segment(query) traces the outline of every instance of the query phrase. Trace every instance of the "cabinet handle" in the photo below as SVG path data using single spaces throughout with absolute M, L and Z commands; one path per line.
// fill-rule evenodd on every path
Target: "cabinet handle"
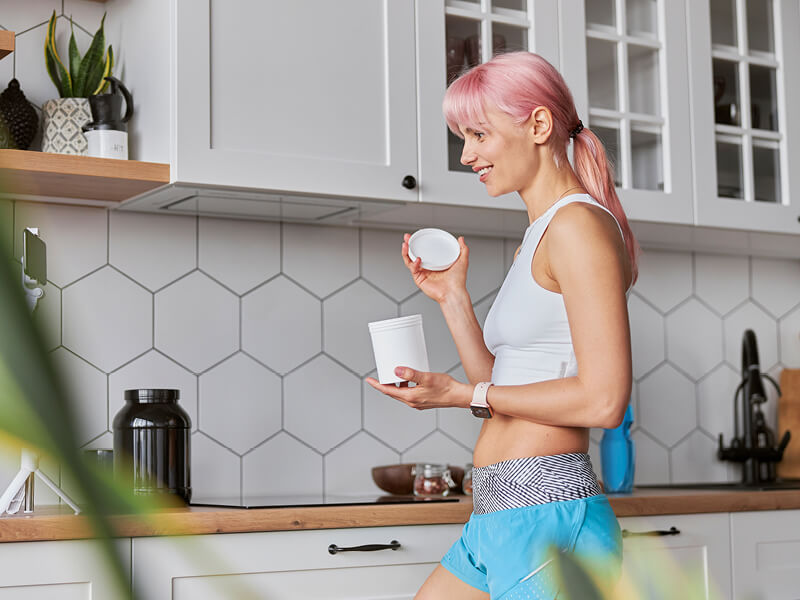
M 681 533 L 675 526 L 671 526 L 669 530 L 656 530 L 640 532 L 632 532 L 626 529 L 622 529 L 622 537 L 641 536 L 658 536 L 677 535 Z
M 375 551 L 389 549 L 396 551 L 402 546 L 397 540 L 393 540 L 388 544 L 371 544 L 352 547 L 340 547 L 335 544 L 328 545 L 328 552 L 333 555 L 340 552 L 353 551 Z
M 411 175 L 406 175 L 402 181 L 402 186 L 410 190 L 415 188 L 417 184 L 415 177 Z

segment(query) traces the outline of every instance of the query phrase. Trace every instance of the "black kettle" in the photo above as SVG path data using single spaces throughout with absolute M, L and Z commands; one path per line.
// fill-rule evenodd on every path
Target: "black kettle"
M 133 115 L 133 99 L 131 94 L 122 82 L 113 76 L 106 76 L 104 79 L 110 82 L 110 93 L 91 95 L 88 99 L 93 120 L 82 127 L 83 131 L 100 130 L 109 130 L 126 131 L 126 124 Z M 121 118 L 121 102 L 123 96 L 126 104 L 125 114 Z M 117 92 L 121 92 L 122 96 Z

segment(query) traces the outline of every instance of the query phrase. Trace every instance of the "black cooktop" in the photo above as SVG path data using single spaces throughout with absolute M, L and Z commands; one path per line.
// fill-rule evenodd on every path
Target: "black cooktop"
M 252 495 L 228 497 L 193 497 L 190 506 L 209 506 L 239 508 L 282 508 L 306 506 L 310 507 L 319 506 L 342 505 L 406 504 L 434 502 L 457 502 L 459 497 L 427 498 L 422 498 L 411 495 L 361 495 L 357 496 L 320 494 L 318 495 L 294 495 L 280 496 L 264 495 L 258 496 Z

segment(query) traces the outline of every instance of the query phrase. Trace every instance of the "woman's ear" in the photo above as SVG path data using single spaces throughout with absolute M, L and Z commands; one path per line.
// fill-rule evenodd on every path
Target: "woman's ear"
M 553 126 L 553 119 L 551 111 L 547 107 L 539 106 L 533 109 L 526 125 L 527 125 L 535 143 L 540 144 L 546 144 L 552 134 Z

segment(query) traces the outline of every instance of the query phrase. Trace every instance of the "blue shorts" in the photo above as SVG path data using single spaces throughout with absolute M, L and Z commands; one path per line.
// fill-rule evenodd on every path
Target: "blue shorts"
M 489 511 L 471 515 L 461 535 L 440 563 L 459 579 L 499 600 L 554 599 L 558 592 L 549 555 L 553 548 L 563 552 L 572 552 L 596 576 L 611 584 L 618 578 L 621 565 L 621 534 L 617 520 L 606 497 L 599 493 L 590 494 L 593 487 L 586 485 L 586 475 L 572 487 L 560 469 L 540 469 L 519 476 L 520 469 L 516 469 L 516 478 L 507 476 L 516 462 L 548 459 L 552 457 L 530 458 L 490 465 L 488 469 L 495 468 L 494 477 L 474 476 L 473 494 L 477 496 L 475 505 Z M 563 496 L 564 489 L 578 498 L 547 501 L 548 495 Z M 587 454 L 573 454 L 558 457 L 572 457 L 589 465 Z M 495 506 L 504 506 L 510 503 L 524 505 L 492 510 Z

